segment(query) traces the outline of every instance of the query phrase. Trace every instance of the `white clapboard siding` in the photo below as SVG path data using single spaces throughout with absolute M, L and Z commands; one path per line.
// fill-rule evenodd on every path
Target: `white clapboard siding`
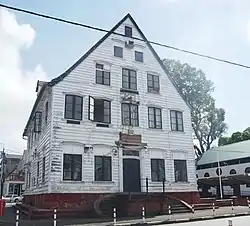
M 122 68 L 127 67 L 137 70 L 137 80 L 139 95 L 139 128 L 133 128 L 136 134 L 141 134 L 144 142 L 148 143 L 149 148 L 158 148 L 162 150 L 166 149 L 170 151 L 165 154 L 166 162 L 166 174 L 167 180 L 171 181 L 171 188 L 166 183 L 167 189 L 192 190 L 196 189 L 196 184 L 194 161 L 194 157 L 192 145 L 192 130 L 191 125 L 190 110 L 177 91 L 145 43 L 140 41 L 135 41 L 135 48 L 132 50 L 124 48 L 124 42 L 126 38 L 114 35 L 111 35 L 98 47 L 76 68 L 62 81 L 53 87 L 53 115 L 59 116 L 53 121 L 60 127 L 52 132 L 56 135 L 56 140 L 52 140 L 53 144 L 57 147 L 53 152 L 54 155 L 62 152 L 60 142 L 67 141 L 72 141 L 79 142 L 83 144 L 103 144 L 113 146 L 118 139 L 118 133 L 123 130 L 121 123 L 121 98 L 120 89 L 122 86 Z M 76 192 L 82 191 L 87 192 L 112 192 L 118 189 L 118 179 L 113 179 L 113 183 L 80 182 L 76 182 L 71 186 L 72 183 L 62 182 L 62 171 L 60 172 L 52 173 L 56 191 L 59 192 L 69 191 Z M 96 97 L 103 97 L 112 100 L 111 105 L 112 112 L 111 121 L 111 128 L 98 128 L 92 122 L 88 121 L 88 101 L 89 95 Z M 83 96 L 83 120 L 80 125 L 67 124 L 64 118 L 64 102 L 66 93 L 71 93 Z M 184 150 L 187 161 L 189 183 L 185 184 L 179 184 L 172 183 L 174 181 L 173 158 L 170 154 L 176 150 Z M 107 86 L 95 84 L 95 62 L 104 61 L 111 65 L 111 86 Z M 156 130 L 148 129 L 148 106 L 158 106 L 162 108 L 163 124 L 163 130 Z M 179 110 L 183 111 L 184 124 L 185 132 L 170 132 L 170 109 Z M 155 73 L 160 75 L 160 94 L 151 94 L 147 93 L 147 72 Z M 113 51 L 114 45 L 123 47 L 123 58 L 121 59 L 113 56 Z M 134 53 L 135 49 L 144 53 L 144 63 L 134 61 Z M 123 33 L 125 24 L 134 26 L 128 18 L 115 32 Z M 150 159 L 146 164 L 147 173 L 142 173 L 142 175 L 150 177 L 151 172 Z M 89 180 L 93 180 L 93 164 L 89 165 L 84 164 L 84 168 L 91 167 L 88 171 L 90 176 Z M 133 26 L 133 35 L 133 36 L 141 38 L 139 34 Z M 58 154 L 61 158 L 62 162 L 62 154 Z M 93 151 L 95 154 L 95 145 Z M 93 155 L 89 158 L 93 159 Z
M 142 134 L 142 142 L 147 143 L 148 150 L 140 150 L 142 190 L 145 190 L 145 177 L 151 178 L 151 158 L 165 158 L 166 182 L 166 191 L 197 191 L 193 148 L 190 109 L 184 101 L 147 45 L 144 41 L 134 40 L 135 45 L 133 49 L 125 48 L 124 44 L 129 38 L 124 37 L 111 34 L 108 38 L 101 43 L 88 57 L 75 68 L 61 81 L 53 86 L 51 95 L 52 105 L 50 109 L 49 120 L 50 129 L 46 134 L 42 135 L 36 148 L 40 151 L 45 146 L 46 160 L 46 181 L 47 191 L 52 192 L 65 193 L 69 192 L 76 193 L 80 192 L 101 193 L 122 192 L 122 153 L 120 149 L 116 156 L 112 151 L 115 145 L 115 141 L 119 141 L 119 132 L 127 132 L 127 128 L 123 127 L 121 121 L 121 94 L 120 89 L 122 86 L 122 68 L 129 68 L 137 71 L 137 89 L 140 94 L 136 96 L 139 103 L 139 128 L 133 128 L 135 134 Z M 88 108 L 89 96 L 96 98 L 103 98 L 111 100 L 111 124 L 109 128 L 102 128 L 98 127 L 92 122 L 88 120 Z M 63 154 L 68 152 L 77 153 L 82 155 L 82 181 L 78 182 L 68 181 L 63 181 Z M 83 97 L 83 119 L 79 125 L 68 124 L 64 118 L 65 94 L 75 94 Z M 94 155 L 104 155 L 112 157 L 112 182 L 94 182 Z M 188 183 L 174 183 L 174 159 L 176 156 L 187 160 L 188 176 Z M 110 66 L 111 75 L 111 86 L 95 84 L 95 64 L 103 62 Z M 148 129 L 148 106 L 160 107 L 162 110 L 162 130 Z M 170 126 L 170 109 L 183 111 L 184 127 L 184 132 L 172 132 Z M 160 94 L 151 94 L 147 92 L 147 73 L 152 73 L 160 76 Z M 124 34 L 125 25 L 133 27 L 133 37 L 142 38 L 130 18 L 128 17 L 114 32 Z M 150 182 L 149 192 L 162 192 L 161 182 Z M 114 56 L 114 45 L 123 47 L 123 58 L 118 58 Z M 144 63 L 135 61 L 135 51 L 143 52 Z M 84 145 L 92 145 L 93 151 L 84 153 Z M 32 188 L 33 193 L 40 192 L 41 187 L 37 186 Z M 36 176 L 36 165 L 34 164 L 32 173 Z M 71 149 L 66 148 L 67 144 L 70 144 Z
M 41 99 L 42 101 L 38 104 L 37 109 L 42 111 L 42 132 L 38 136 L 36 142 L 34 142 L 30 150 L 27 150 L 27 161 L 30 161 L 30 165 L 31 179 L 30 187 L 27 187 L 27 168 L 26 171 L 26 178 L 25 176 L 26 183 L 26 187 L 25 191 L 27 195 L 31 194 L 40 193 L 48 193 L 49 171 L 50 161 L 49 157 L 50 155 L 51 133 L 52 111 L 52 100 L 51 89 L 46 91 Z M 45 182 L 42 183 L 42 160 L 44 156 L 46 161 L 45 168 Z M 47 123 L 45 123 L 45 104 L 48 100 L 48 114 Z M 37 182 L 37 161 L 39 161 L 39 171 L 38 184 Z M 36 149 L 37 157 L 35 158 L 31 155 L 33 155 Z M 33 184 L 33 178 L 35 178 L 35 184 Z M 34 128 L 31 126 L 30 130 Z M 30 137 L 30 133 L 28 136 Z

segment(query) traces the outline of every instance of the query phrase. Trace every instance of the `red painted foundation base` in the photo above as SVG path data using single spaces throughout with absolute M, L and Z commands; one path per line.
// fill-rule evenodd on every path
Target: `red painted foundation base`
M 26 208 L 29 215 L 33 213 L 30 212 L 38 212 L 43 209 L 43 213 L 46 209 L 50 213 L 53 209 L 57 209 L 58 213 L 61 212 L 70 214 L 72 212 L 78 212 L 82 215 L 87 214 L 87 215 L 98 214 L 98 211 L 96 211 L 96 201 L 108 196 L 115 197 L 114 202 L 109 204 L 111 205 L 106 207 L 112 211 L 112 207 L 115 207 L 117 204 L 117 209 L 127 212 L 130 215 L 141 215 L 141 208 L 144 206 L 146 209 L 147 213 L 157 214 L 163 211 L 163 207 L 167 205 L 167 201 L 166 196 L 179 200 L 181 200 L 189 204 L 196 204 L 200 202 L 199 191 L 195 192 L 171 193 L 166 193 L 164 197 L 162 193 L 151 193 L 147 194 L 143 193 L 135 194 L 130 194 L 118 193 L 114 194 L 78 193 L 64 193 L 50 194 L 28 195 L 24 196 L 23 205 L 20 205 L 20 209 L 22 208 Z

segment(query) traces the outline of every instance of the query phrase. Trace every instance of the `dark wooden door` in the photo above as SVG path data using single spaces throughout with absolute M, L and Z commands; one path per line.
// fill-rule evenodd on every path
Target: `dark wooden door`
M 140 173 L 140 160 L 136 159 L 123 159 L 123 191 L 126 192 L 141 192 L 141 188 Z

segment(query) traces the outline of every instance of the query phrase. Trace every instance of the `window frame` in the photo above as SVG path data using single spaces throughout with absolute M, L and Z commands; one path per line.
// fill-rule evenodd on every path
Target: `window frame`
M 36 111 L 34 117 L 34 131 L 35 135 L 36 133 L 40 133 L 42 128 L 42 112 L 40 111 Z
M 133 31 L 132 27 L 128 26 L 125 26 L 124 31 L 125 38 L 126 37 L 132 38 L 133 36 Z
M 94 180 L 97 181 L 112 181 L 112 157 L 110 156 L 105 156 L 95 155 L 94 158 Z M 96 175 L 98 174 L 97 169 L 98 164 L 97 163 L 98 158 L 102 159 L 101 160 L 101 175 Z M 105 175 L 106 171 L 105 171 L 106 169 L 108 173 L 109 171 L 109 175 Z M 105 165 L 108 161 L 109 165 L 110 166 L 105 166 Z
M 119 46 L 114 46 L 114 56 L 119 58 L 123 58 L 123 48 Z M 119 50 L 117 49 L 121 50 L 121 55 L 117 55 L 116 53 L 116 49 Z
M 91 96 L 89 96 L 89 100 L 88 113 L 88 119 L 91 121 L 101 123 L 107 124 L 111 124 L 111 101 L 106 99 L 96 98 L 95 98 Z M 95 117 L 96 114 L 95 109 L 95 104 L 96 100 L 101 100 L 103 101 L 103 119 L 105 115 L 105 104 L 104 102 L 107 102 L 109 106 L 109 121 L 107 122 L 101 121 L 97 121 Z
M 83 117 L 83 97 L 78 95 L 71 94 L 67 94 L 65 95 L 65 99 L 64 108 L 65 106 L 64 113 L 64 118 L 69 120 L 82 121 Z M 76 112 L 76 98 L 78 98 L 81 100 L 80 104 L 81 108 L 79 109 L 81 109 L 80 118 L 76 118 L 75 116 Z M 67 116 L 67 104 L 70 104 L 68 103 L 67 102 L 67 97 L 72 97 L 72 106 L 70 110 L 72 115 L 72 117 Z
M 136 62 L 140 62 L 143 63 L 144 61 L 144 53 L 139 51 L 135 51 L 135 60 Z M 137 58 L 138 56 L 139 53 L 139 58 Z
M 183 113 L 182 111 L 174 110 L 170 110 L 170 117 L 171 131 L 184 132 L 184 128 Z M 181 114 L 181 127 L 183 128 L 179 128 L 180 126 L 180 124 L 178 122 L 178 114 Z M 176 114 L 174 115 L 176 116 L 172 117 L 172 113 Z M 176 129 L 175 130 L 174 125 L 176 125 Z M 174 119 L 174 123 L 173 121 Z
M 180 182 L 184 182 L 184 183 L 188 182 L 188 177 L 187 164 L 187 160 L 181 159 L 174 159 L 174 165 L 175 181 L 176 183 Z M 178 177 L 176 173 L 178 172 L 176 172 L 177 170 L 176 171 L 177 166 L 176 168 L 177 163 L 183 163 L 184 163 L 184 174 L 181 173 L 183 173 L 181 168 L 180 173 L 181 171 L 179 178 Z M 180 164 L 178 166 L 179 168 Z
M 121 106 L 121 115 L 122 125 L 127 126 L 139 127 L 139 105 L 137 104 L 126 103 L 122 103 Z M 125 121 L 124 116 L 124 111 L 123 107 L 126 106 L 124 105 L 129 106 L 129 112 L 128 110 L 129 116 L 129 124 L 125 124 L 124 121 Z M 137 116 L 136 118 L 132 118 L 132 107 L 135 107 L 136 111 L 136 116 Z M 132 123 L 133 120 L 135 120 L 135 125 L 133 124 Z
M 96 81 L 95 80 L 96 84 L 100 84 L 103 85 L 110 86 L 110 70 L 104 69 L 104 64 L 98 63 L 96 63 L 96 68 L 95 66 L 96 72 L 96 77 L 95 75 Z M 106 73 L 108 74 L 108 83 L 106 84 L 105 81 L 106 77 L 105 79 L 105 72 Z M 99 82 L 98 77 L 101 78 L 102 82 Z M 101 72 L 101 76 L 98 75 L 98 72 Z M 98 68 L 98 66 L 100 66 L 103 68 Z
M 162 129 L 162 109 L 158 107 L 148 107 L 148 127 L 151 129 Z M 156 112 L 158 109 L 160 113 L 160 127 L 157 127 L 157 122 L 156 117 L 157 119 L 156 115 L 157 117 Z M 153 124 L 154 124 L 152 128 L 150 122 L 151 122 L 150 117 L 150 109 L 153 109 L 153 115 L 154 119 L 153 120 Z
M 166 180 L 166 174 L 165 163 L 165 159 L 153 158 L 151 160 L 151 181 L 154 182 L 162 182 Z M 160 169 L 162 165 L 163 167 L 163 178 L 161 178 L 161 174 Z M 156 178 L 154 178 L 153 174 L 156 173 Z M 156 168 L 156 171 L 154 171 L 154 168 Z M 154 166 L 153 166 L 154 164 L 153 163 L 157 164 Z
M 44 117 L 45 120 L 45 124 L 47 124 L 48 120 L 48 109 L 49 109 L 48 105 L 48 101 L 46 101 L 45 106 L 45 117 L 44 115 L 45 119 Z
M 126 68 L 122 68 L 122 88 L 125 89 L 130 90 L 137 91 L 137 71 L 132 69 Z M 133 83 L 131 82 L 132 78 L 132 74 L 131 76 L 132 71 L 135 75 L 135 78 L 134 76 L 135 82 Z M 125 77 L 128 77 L 128 82 L 126 82 L 125 81 Z M 130 87 L 132 87 L 132 83 L 133 84 L 135 85 L 135 89 Z M 128 87 L 123 86 L 125 85 L 125 83 L 129 84 L 128 85 Z M 127 75 L 125 75 L 125 71 L 127 71 Z
M 39 184 L 40 170 L 40 163 L 41 162 L 37 161 L 37 184 Z
M 63 181 L 82 181 L 82 175 L 83 163 L 83 159 L 81 154 L 72 154 L 64 153 L 63 156 Z M 79 173 L 80 177 L 76 179 L 74 179 L 74 173 L 76 172 L 75 169 L 77 165 L 76 166 L 76 161 L 78 161 L 79 159 L 80 161 L 79 166 L 80 164 L 80 169 Z M 67 170 L 65 171 L 65 163 L 70 164 L 70 171 Z M 66 172 L 70 172 L 70 179 L 66 178 L 65 176 L 65 172 Z M 66 162 L 65 162 L 66 157 L 70 157 L 70 163 Z
M 42 183 L 46 182 L 45 181 L 45 177 L 46 167 L 46 157 L 44 156 L 42 160 Z
M 149 73 L 147 73 L 147 83 L 148 93 L 157 93 L 157 95 L 160 91 L 160 76 L 158 75 L 153 74 Z M 150 79 L 148 78 L 152 77 L 152 86 L 150 86 L 149 81 Z M 156 85 L 158 82 L 158 88 Z

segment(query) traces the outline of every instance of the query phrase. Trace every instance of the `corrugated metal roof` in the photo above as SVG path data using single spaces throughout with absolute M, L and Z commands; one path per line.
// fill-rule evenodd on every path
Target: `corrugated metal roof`
M 215 162 L 217 162 L 217 152 L 218 154 L 219 161 L 224 161 L 228 160 L 237 159 L 241 158 L 250 157 L 250 140 L 248 140 L 246 141 L 239 142 L 232 144 L 226 145 L 214 148 L 211 149 L 204 153 L 197 163 L 199 165 L 207 164 Z

